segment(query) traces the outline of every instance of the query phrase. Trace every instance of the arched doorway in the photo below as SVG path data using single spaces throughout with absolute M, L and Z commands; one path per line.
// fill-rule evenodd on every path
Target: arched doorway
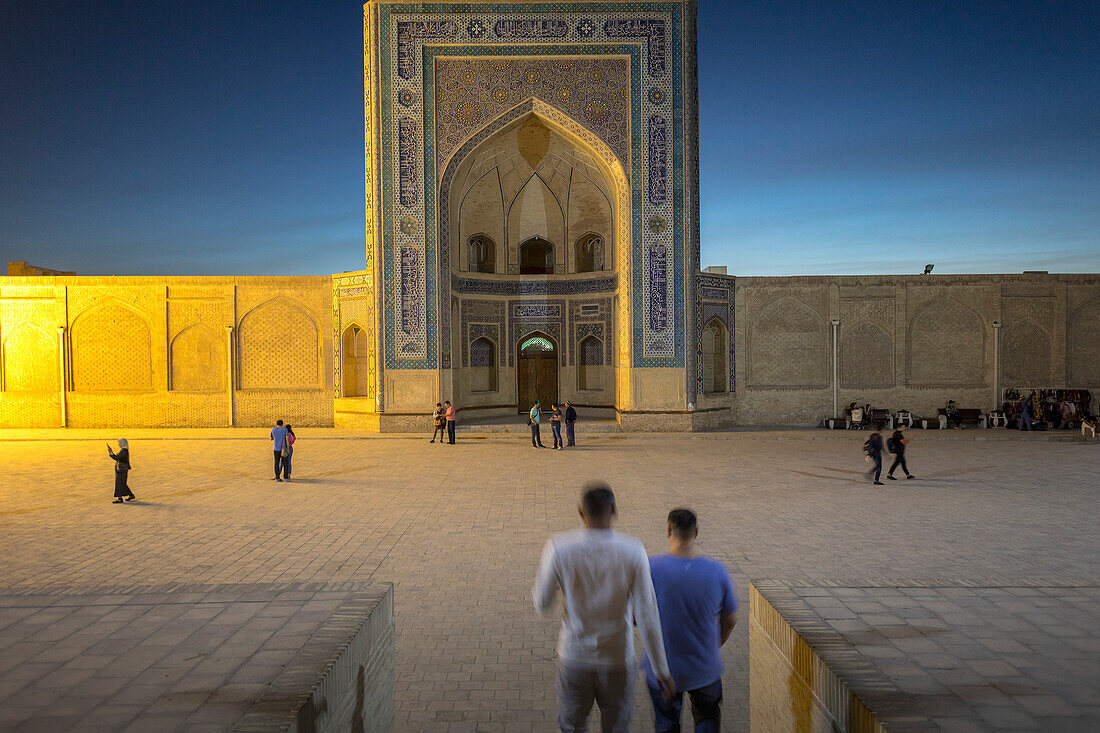
M 519 403 L 517 408 L 520 413 L 526 412 L 537 399 L 545 410 L 558 401 L 558 356 L 555 342 L 547 335 L 540 333 L 533 333 L 520 340 L 517 375 Z

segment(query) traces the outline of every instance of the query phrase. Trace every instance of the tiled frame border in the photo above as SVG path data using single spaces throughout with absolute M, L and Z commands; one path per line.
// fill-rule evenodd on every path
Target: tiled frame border
M 592 3 L 569 5 L 542 3 L 504 5 L 452 3 L 443 4 L 417 3 L 395 5 L 381 4 L 367 10 L 377 10 L 378 17 L 379 79 L 381 118 L 377 138 L 381 143 L 382 162 L 380 179 L 389 181 L 393 178 L 392 84 L 391 49 L 391 16 L 417 14 L 509 14 L 547 14 L 559 16 L 567 12 L 573 20 L 586 14 L 667 13 L 670 20 L 667 57 L 671 64 L 671 105 L 673 175 L 672 238 L 671 329 L 673 342 L 671 356 L 647 356 L 646 325 L 647 314 L 644 309 L 645 261 L 644 249 L 637 244 L 647 224 L 645 207 L 634 209 L 632 225 L 637 234 L 633 252 L 631 311 L 631 361 L 633 367 L 681 367 L 685 365 L 684 320 L 685 298 L 685 228 L 684 193 L 685 128 L 684 89 L 694 90 L 694 79 L 684 79 L 684 33 L 693 9 L 690 3 L 639 2 L 635 3 Z M 384 273 L 381 310 L 384 315 L 384 368 L 432 369 L 441 365 L 438 343 L 438 308 L 427 308 L 437 300 L 437 285 L 429 276 L 424 280 L 425 357 L 396 360 L 394 282 L 393 273 Z M 394 262 L 395 241 L 392 185 L 381 187 L 383 223 L 381 240 L 385 261 Z M 425 239 L 424 272 L 433 272 L 436 255 Z M 632 142 L 633 154 L 641 155 L 642 141 L 640 135 Z M 661 240 L 655 234 L 644 247 L 654 247 Z M 694 124 L 694 114 L 689 107 L 686 114 L 688 124 Z M 689 68 L 694 69 L 694 51 L 690 50 Z M 698 222 L 691 222 L 690 230 L 695 232 Z M 424 181 L 434 180 L 425 174 Z M 645 92 L 639 87 L 639 96 Z

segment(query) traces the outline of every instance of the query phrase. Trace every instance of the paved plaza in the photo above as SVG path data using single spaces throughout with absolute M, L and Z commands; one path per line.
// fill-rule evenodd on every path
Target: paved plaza
M 408 439 L 315 439 L 303 428 L 294 455 L 296 480 L 288 485 L 269 481 L 272 458 L 265 430 L 254 431 L 258 439 L 131 440 L 133 504 L 112 505 L 112 467 L 102 440 L 3 440 L 5 484 L 0 498 L 0 596 L 183 584 L 395 582 L 398 730 L 508 731 L 553 730 L 555 616 L 537 617 L 528 594 L 540 551 L 549 533 L 577 526 L 577 490 L 587 478 L 607 479 L 618 493 L 621 530 L 641 537 L 651 552 L 665 551 L 664 516 L 671 506 L 691 506 L 700 516 L 700 547 L 728 565 L 744 602 L 750 578 L 770 578 L 793 584 L 976 586 L 1100 586 L 1100 513 L 1097 445 L 1022 438 L 975 443 L 969 430 L 956 436 L 915 434 L 909 450 L 910 468 L 920 479 L 874 487 L 863 479 L 862 433 L 809 441 L 816 433 L 675 437 L 581 436 L 581 447 L 567 452 L 535 451 L 522 439 L 490 436 L 449 446 Z M 725 652 L 728 730 L 747 731 L 747 606 Z M 1100 612 L 1072 618 L 1075 633 L 1100 637 Z M 55 655 L 30 660 L 41 677 L 73 668 Z M 1 676 L 0 700 L 11 706 L 27 688 Z M 18 640 L 2 635 L 11 615 L 0 613 L 0 651 Z M 638 702 L 639 730 L 651 729 L 649 709 Z

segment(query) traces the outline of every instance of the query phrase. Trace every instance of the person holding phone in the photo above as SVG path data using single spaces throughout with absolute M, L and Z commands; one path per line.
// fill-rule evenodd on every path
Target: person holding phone
M 128 473 L 131 468 L 128 447 L 128 441 L 124 439 L 118 439 L 119 452 L 115 453 L 109 444 L 107 444 L 108 455 L 115 461 L 115 480 L 114 503 L 123 503 L 123 501 L 130 501 L 136 498 L 128 486 Z

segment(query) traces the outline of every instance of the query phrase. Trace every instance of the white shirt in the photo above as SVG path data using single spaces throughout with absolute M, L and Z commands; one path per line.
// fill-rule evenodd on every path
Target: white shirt
M 535 608 L 544 614 L 550 608 L 559 590 L 564 594 L 563 619 L 557 651 L 560 658 L 574 662 L 619 667 L 634 665 L 635 661 L 632 621 L 636 621 L 644 647 L 659 677 L 669 675 L 656 599 L 647 554 L 640 540 L 608 529 L 581 529 L 552 536 L 546 544 L 532 594 Z

